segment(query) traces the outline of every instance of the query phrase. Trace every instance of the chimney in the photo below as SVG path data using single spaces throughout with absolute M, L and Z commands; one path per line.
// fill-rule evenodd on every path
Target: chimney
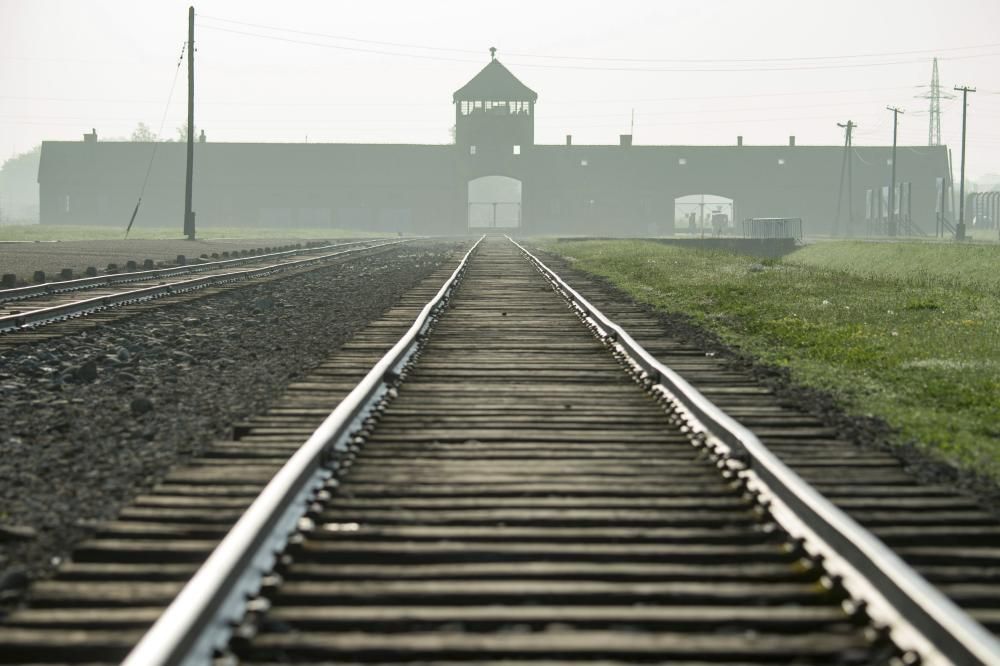
M 795 136 L 790 134 L 789 139 L 789 146 L 793 148 L 796 144 L 795 143 Z
M 738 134 L 737 139 L 737 146 L 742 148 L 743 144 L 743 136 Z
M 621 147 L 632 147 L 632 134 L 619 134 L 620 144 Z
M 97 142 L 97 136 L 96 129 L 92 127 L 92 133 L 84 133 L 83 138 L 84 142 Z
M 201 143 L 206 143 L 207 139 L 204 130 L 202 129 L 198 138 L 198 142 Z
M 567 147 L 572 145 L 572 136 L 571 134 L 567 134 L 565 139 Z

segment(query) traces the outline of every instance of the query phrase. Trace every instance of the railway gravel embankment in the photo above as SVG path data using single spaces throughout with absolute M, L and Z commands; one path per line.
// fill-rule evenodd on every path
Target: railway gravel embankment
M 147 312 L 73 336 L 18 346 L 0 357 L 0 600 L 16 598 L 27 578 L 45 575 L 98 521 L 112 518 L 127 499 L 156 482 L 172 465 L 200 452 L 211 440 L 225 436 L 233 424 L 259 411 L 290 382 L 309 370 L 388 308 L 450 255 L 455 243 L 419 241 L 373 256 L 363 256 L 308 273 Z
M 93 267 L 103 274 L 112 262 L 123 271 L 128 261 L 135 261 L 141 267 L 145 259 L 173 264 L 180 254 L 190 262 L 201 256 L 267 248 L 276 249 L 280 247 L 307 243 L 301 239 L 268 238 L 269 239 L 162 240 L 94 240 L 43 242 L 0 242 L 0 273 L 16 275 L 19 283 L 32 283 L 35 271 L 44 271 L 48 281 L 58 279 L 62 269 L 71 269 L 75 277 L 82 277 L 88 267 Z

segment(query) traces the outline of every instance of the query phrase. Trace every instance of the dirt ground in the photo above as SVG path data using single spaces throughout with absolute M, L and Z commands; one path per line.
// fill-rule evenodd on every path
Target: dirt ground
M 206 254 L 255 248 L 277 247 L 299 243 L 306 244 L 303 239 L 268 238 L 264 239 L 162 240 L 108 240 L 33 242 L 0 242 L 0 274 L 14 273 L 20 280 L 30 284 L 35 271 L 44 270 L 49 280 L 56 279 L 63 268 L 72 268 L 76 277 L 81 277 L 87 267 L 93 266 L 103 273 L 109 263 L 115 263 L 123 268 L 128 260 L 135 260 L 141 268 L 145 259 L 172 262 L 181 254 L 190 259 Z

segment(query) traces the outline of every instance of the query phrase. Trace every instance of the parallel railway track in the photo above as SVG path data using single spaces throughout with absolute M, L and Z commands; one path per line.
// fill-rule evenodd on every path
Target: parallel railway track
M 82 546 L 54 580 L 35 585 L 30 608 L 14 612 L 0 629 L 0 661 L 113 661 L 125 656 L 155 618 L 160 618 L 127 658 L 129 664 L 204 663 L 220 649 L 248 662 L 539 663 L 916 663 L 998 663 L 996 639 L 936 591 L 873 536 L 816 494 L 763 447 L 764 443 L 987 624 L 998 626 L 995 572 L 1000 564 L 996 522 L 961 497 L 915 484 L 883 456 L 850 450 L 819 425 L 694 349 L 659 338 L 654 354 L 698 384 L 700 395 L 566 284 L 511 242 L 488 238 L 473 251 L 439 291 L 426 284 L 264 415 L 238 428 L 238 441 L 220 443 L 189 467 L 176 471 Z M 641 338 L 651 332 L 635 312 L 618 318 Z M 704 395 L 755 430 L 760 439 L 723 415 Z M 411 328 L 413 313 L 433 294 Z
M 380 240 L 351 242 L 182 266 L 92 277 L 0 291 L 0 334 L 33 331 L 48 324 L 120 306 L 189 293 L 205 288 L 247 281 L 287 271 L 298 270 L 367 250 L 408 242 L 408 240 Z

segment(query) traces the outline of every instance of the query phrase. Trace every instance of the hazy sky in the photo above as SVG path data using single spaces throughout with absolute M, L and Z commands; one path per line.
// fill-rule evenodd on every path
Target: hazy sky
M 802 0 L 571 1 L 514 0 L 317 2 L 200 0 L 196 5 L 196 123 L 212 141 L 271 141 L 448 143 L 453 117 L 451 94 L 488 62 L 488 47 L 497 46 L 499 59 L 538 93 L 536 142 L 559 143 L 571 132 L 576 143 L 617 143 L 617 134 L 627 132 L 634 107 L 636 144 L 733 144 L 740 133 L 747 144 L 785 144 L 792 133 L 800 144 L 839 144 L 844 138 L 837 121 L 855 120 L 857 144 L 891 143 L 891 103 L 907 110 L 900 118 L 900 144 L 927 145 L 928 93 L 932 56 L 939 56 L 943 89 L 966 83 L 978 87 L 969 104 L 969 175 L 974 178 L 1000 171 L 1000 0 L 847 0 L 837 3 Z M 0 0 L 0 158 L 29 149 L 44 139 L 77 140 L 93 126 L 101 138 L 127 137 L 140 121 L 158 131 L 166 110 L 163 136 L 174 138 L 185 117 L 185 68 L 181 68 L 169 108 L 166 104 L 187 27 L 187 2 L 161 0 Z M 961 126 L 961 100 L 942 100 L 943 141 L 954 148 L 956 169 Z

